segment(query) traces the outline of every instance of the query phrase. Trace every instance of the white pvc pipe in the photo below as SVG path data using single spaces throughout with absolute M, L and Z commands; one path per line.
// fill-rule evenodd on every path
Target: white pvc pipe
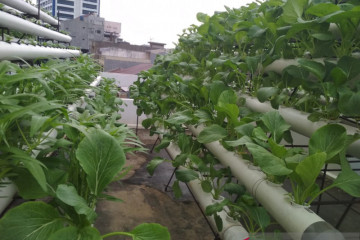
M 9 6 L 14 8 L 22 12 L 37 16 L 38 14 L 38 8 L 22 0 L 0 0 L 0 3 L 2 3 Z M 51 16 L 44 12 L 40 10 L 40 19 L 52 25 L 58 25 L 58 20 L 57 20 Z
M 308 118 L 309 114 L 290 108 L 280 106 L 278 110 L 279 114 L 283 117 L 285 121 L 291 125 L 291 129 L 296 132 L 305 136 L 309 137 L 319 128 L 330 123 L 329 122 L 323 121 L 311 122 Z M 255 98 L 242 94 L 241 97 L 244 97 L 246 100 L 245 106 L 254 111 L 264 113 L 270 111 L 274 111 L 270 104 L 266 102 L 262 103 Z M 353 156 L 360 158 L 360 140 L 357 140 L 348 147 L 347 153 Z M 343 124 L 337 123 L 346 128 L 348 134 L 353 135 L 359 132 L 359 129 Z
M 5 27 L 9 29 L 32 35 L 43 37 L 48 39 L 52 39 L 63 42 L 69 42 L 73 39 L 70 36 L 51 30 L 36 24 L 23 19 L 5 12 L 1 11 L 0 12 L 0 25 L 1 27 Z
M 2 213 L 6 207 L 10 204 L 16 192 L 16 186 L 12 183 L 10 181 L 10 183 L 3 185 L 0 188 L 0 213 Z M 0 182 L 9 182 L 8 178 L 3 180 L 0 180 Z
M 248 232 L 244 229 L 240 223 L 235 223 L 227 221 L 226 214 L 225 210 L 217 213 L 222 218 L 223 224 L 223 230 L 219 232 L 221 239 L 228 240 L 243 240 L 248 238 L 249 236 Z M 206 193 L 202 190 L 201 186 L 201 182 L 198 180 L 194 180 L 187 183 L 191 191 L 201 207 L 204 212 L 206 207 L 213 204 L 212 200 L 212 196 L 210 193 Z M 177 146 L 172 143 L 166 148 L 173 160 L 179 154 L 181 153 Z M 212 226 L 213 228 L 217 230 L 216 223 L 214 217 L 208 216 L 207 218 Z M 183 167 L 179 167 L 179 169 L 186 169 Z
M 291 236 L 294 240 L 307 239 L 303 237 L 305 232 L 308 232 L 309 228 L 318 224 L 326 224 L 326 222 L 312 211 L 303 207 L 296 207 L 292 205 L 288 196 L 288 192 L 281 187 L 272 185 L 265 180 L 262 172 L 249 169 L 247 163 L 243 160 L 241 156 L 233 152 L 228 151 L 217 141 L 205 145 L 219 160 L 223 165 L 231 168 L 232 173 L 262 205 Z M 197 127 L 189 126 L 189 128 L 195 136 L 198 136 L 204 127 Z M 328 231 L 339 234 L 336 230 L 329 226 Z M 323 233 L 316 233 L 317 237 Z
M 27 60 L 39 58 L 43 57 L 48 58 L 62 58 L 75 57 L 80 55 L 80 51 L 76 50 L 72 50 L 56 48 L 44 47 L 28 45 L 13 43 L 0 42 L 0 60 L 18 60 L 22 59 Z

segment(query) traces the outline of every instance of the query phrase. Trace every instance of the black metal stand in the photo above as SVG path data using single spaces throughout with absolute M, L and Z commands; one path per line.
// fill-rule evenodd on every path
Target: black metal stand
M 200 205 L 196 199 L 194 195 L 189 187 L 187 183 L 185 183 L 185 184 L 189 191 L 191 195 L 199 209 L 201 213 L 205 219 L 212 232 L 214 236 L 214 240 L 221 240 L 221 239 L 218 233 L 214 230 L 202 209 Z M 168 189 L 172 179 L 174 179 L 173 178 L 178 167 L 176 167 L 172 173 L 168 182 L 165 187 L 165 192 L 170 192 Z M 172 161 L 174 160 L 171 156 L 167 150 L 168 149 L 165 149 L 169 157 Z M 158 137 L 153 146 L 152 151 L 155 146 L 157 142 L 160 138 L 161 137 Z
M 157 143 L 160 139 L 160 137 L 158 136 L 152 147 L 150 151 L 150 153 L 152 153 Z

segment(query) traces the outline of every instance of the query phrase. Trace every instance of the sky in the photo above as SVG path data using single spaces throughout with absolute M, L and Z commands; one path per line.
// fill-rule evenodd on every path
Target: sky
M 225 11 L 224 5 L 233 8 L 238 8 L 254 1 L 255 0 L 101 0 L 100 12 L 100 16 L 104 18 L 108 21 L 120 22 L 122 24 L 121 37 L 125 41 L 139 45 L 146 44 L 150 41 L 166 43 L 166 48 L 173 48 L 178 41 L 178 35 L 182 34 L 183 30 L 193 24 L 197 25 L 201 24 L 196 20 L 196 14 L 199 12 L 205 13 L 211 16 L 216 11 Z

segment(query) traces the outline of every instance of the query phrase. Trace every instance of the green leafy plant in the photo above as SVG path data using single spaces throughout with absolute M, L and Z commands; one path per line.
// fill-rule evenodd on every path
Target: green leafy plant
M 116 101 L 117 94 L 111 80 L 105 80 L 103 84 L 95 88 L 96 98 L 84 98 L 87 105 L 92 107 L 91 111 L 71 112 L 66 109 L 66 104 L 70 104 L 84 95 L 90 83 L 98 74 L 99 67 L 89 56 L 82 56 L 75 60 L 50 60 L 34 66 L 27 65 L 22 68 L 15 64 L 5 61 L 0 62 L 1 95 L 0 100 L 0 139 L 1 145 L 0 178 L 8 177 L 17 185 L 19 195 L 25 199 L 46 199 L 46 203 L 39 200 L 25 203 L 8 211 L 0 220 L 0 235 L 8 239 L 103 239 L 111 236 L 120 235 L 130 236 L 134 239 L 144 238 L 153 239 L 170 239 L 167 229 L 157 224 L 142 224 L 130 232 L 115 232 L 103 236 L 92 226 L 96 217 L 95 208 L 98 198 L 115 199 L 102 193 L 106 186 L 117 179 L 128 170 L 124 167 L 125 153 L 143 150 L 142 145 L 133 132 L 123 125 L 116 122 L 119 116 L 117 112 L 121 102 Z M 106 108 L 105 104 L 113 104 L 111 108 Z

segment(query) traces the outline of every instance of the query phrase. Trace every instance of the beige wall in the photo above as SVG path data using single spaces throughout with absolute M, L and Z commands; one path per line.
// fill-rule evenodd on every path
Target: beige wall
M 113 32 L 119 34 L 121 33 L 121 23 L 108 21 L 105 21 L 104 24 L 104 31 L 107 32 Z
M 109 48 L 102 48 L 100 49 L 101 55 L 105 56 L 109 56 L 125 58 L 144 59 L 150 59 L 150 54 L 147 52 L 143 52 L 130 50 L 118 48 L 111 47 Z

